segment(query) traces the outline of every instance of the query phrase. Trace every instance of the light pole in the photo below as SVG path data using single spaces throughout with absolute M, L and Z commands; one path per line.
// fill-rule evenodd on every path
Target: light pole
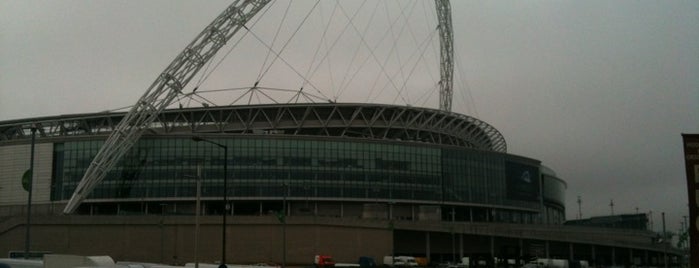
M 224 149 L 224 157 L 223 190 L 223 203 L 224 211 L 222 214 L 222 250 L 221 263 L 218 268 L 227 268 L 226 263 L 226 229 L 227 199 L 227 164 L 228 166 L 227 155 L 228 147 L 225 145 L 206 139 L 197 136 L 193 136 L 192 140 L 196 142 L 206 142 L 217 146 Z
M 35 125 L 32 125 L 31 130 L 32 135 L 31 138 L 30 166 L 29 171 L 25 175 L 26 177 L 28 173 L 28 185 L 24 188 L 28 191 L 27 212 L 27 221 L 25 235 L 25 252 L 24 259 L 29 259 L 30 251 L 30 237 L 31 215 L 31 210 L 33 181 L 33 177 L 35 145 L 35 140 L 37 128 Z
M 285 186 L 285 192 L 283 198 L 283 207 L 282 209 L 283 213 L 281 217 L 282 221 L 282 232 L 283 236 L 282 243 L 282 250 L 283 254 L 282 263 L 282 268 L 286 268 L 286 219 L 285 221 L 287 210 L 287 197 L 289 194 L 290 189 L 290 185 L 284 182 L 283 186 Z
M 195 268 L 199 268 L 199 257 L 198 252 L 200 223 L 201 207 L 200 200 L 201 202 L 201 178 L 202 180 L 201 171 L 201 162 L 197 164 L 196 187 L 196 193 L 195 224 L 195 238 L 194 251 Z
M 664 267 L 667 268 L 668 266 L 668 262 L 667 249 L 669 242 L 670 244 L 671 239 L 667 239 L 667 236 L 665 222 L 665 212 L 661 212 L 662 220 L 662 228 L 663 236 L 662 234 L 663 248 L 663 259 Z

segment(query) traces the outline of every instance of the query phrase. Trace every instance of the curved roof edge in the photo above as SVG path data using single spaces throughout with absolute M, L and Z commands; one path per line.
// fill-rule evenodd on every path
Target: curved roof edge
M 507 152 L 506 141 L 499 131 L 485 122 L 470 116 L 435 109 L 381 104 L 351 103 L 305 103 L 301 104 L 280 104 L 246 105 L 169 109 L 159 114 L 158 119 L 150 125 L 146 133 L 155 134 L 196 133 L 218 133 L 296 135 L 317 136 L 356 137 L 373 139 L 411 141 L 464 147 L 499 152 Z M 39 137 L 56 137 L 105 135 L 113 131 L 126 113 L 113 113 L 101 112 L 96 113 L 53 116 L 4 121 L 0 123 L 0 141 L 27 139 L 31 137 L 31 128 L 36 127 Z

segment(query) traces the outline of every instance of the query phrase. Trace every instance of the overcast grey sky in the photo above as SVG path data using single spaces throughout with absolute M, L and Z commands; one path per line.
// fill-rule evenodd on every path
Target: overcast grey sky
M 655 229 L 660 229 L 660 212 L 667 212 L 669 229 L 676 231 L 688 205 L 680 133 L 699 133 L 699 1 L 620 1 L 456 1 L 452 2 L 455 45 L 461 75 L 458 91 L 468 90 L 475 104 L 455 101 L 454 110 L 476 116 L 500 130 L 508 142 L 508 152 L 541 160 L 567 182 L 567 213 L 569 220 L 577 217 L 576 197 L 581 195 L 583 217 L 610 215 L 610 199 L 614 200 L 614 214 L 653 211 Z M 227 5 L 230 1 L 108 1 L 104 0 L 22 1 L 0 0 L 0 121 L 39 116 L 94 112 L 133 104 L 171 60 Z

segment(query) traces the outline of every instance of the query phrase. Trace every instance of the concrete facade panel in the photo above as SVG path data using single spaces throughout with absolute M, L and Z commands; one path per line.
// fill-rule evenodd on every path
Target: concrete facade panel
M 31 146 L 28 144 L 24 145 L 18 145 L 0 146 L 0 180 L 0 193 L 2 205 L 24 205 L 27 201 L 28 193 L 23 189 L 21 181 L 23 174 L 30 168 Z M 32 201 L 38 203 L 46 203 L 50 202 L 50 193 L 52 170 L 51 170 L 53 158 L 53 143 L 39 143 L 35 145 L 34 180 Z

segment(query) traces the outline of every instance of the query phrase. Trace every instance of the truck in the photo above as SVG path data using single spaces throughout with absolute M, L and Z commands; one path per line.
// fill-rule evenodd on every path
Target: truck
M 416 261 L 415 257 L 409 256 L 384 256 L 383 263 L 385 266 L 394 267 L 417 267 L 419 266 L 417 262 Z
M 315 268 L 334 268 L 335 266 L 335 262 L 331 256 L 327 255 L 315 255 L 313 264 Z

